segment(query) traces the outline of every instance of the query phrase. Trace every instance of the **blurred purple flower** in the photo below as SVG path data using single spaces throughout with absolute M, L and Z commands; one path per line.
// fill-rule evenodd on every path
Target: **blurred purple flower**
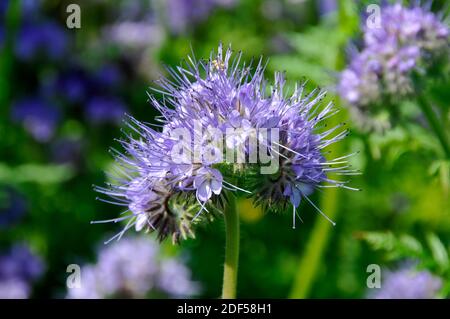
M 100 67 L 93 75 L 93 79 L 97 87 L 104 88 L 110 88 L 118 86 L 122 80 L 122 74 L 120 70 L 116 65 L 112 64 L 108 64 Z
M 60 119 L 60 114 L 59 110 L 51 106 L 42 99 L 38 97 L 33 98 L 25 98 L 13 104 L 12 113 L 13 120 L 22 123 L 26 130 L 39 142 L 48 142 L 53 136 Z
M 161 268 L 160 273 L 158 277 L 158 285 L 160 289 L 164 291 L 171 296 L 176 297 L 183 297 L 193 295 L 199 292 L 200 288 L 198 284 L 191 281 L 191 271 L 185 265 L 174 259 L 168 259 L 162 261 L 160 268 Z
M 113 43 L 125 47 L 143 50 L 149 47 L 155 46 L 161 42 L 163 37 L 163 31 L 161 27 L 155 23 L 146 21 L 123 21 L 111 25 L 104 28 L 103 32 L 106 42 Z
M 412 72 L 422 72 L 431 64 L 436 56 L 448 55 L 449 49 L 449 28 L 442 22 L 438 16 L 424 8 L 418 6 L 404 7 L 399 3 L 382 7 L 380 19 L 380 27 L 371 26 L 367 25 L 364 29 L 364 49 L 359 53 L 355 53 L 351 58 L 351 62 L 341 75 L 338 86 L 339 94 L 352 105 L 357 107 L 355 111 L 365 111 L 368 105 L 380 103 L 382 98 L 402 98 L 414 92 L 414 86 L 412 78 Z
M 31 286 L 33 282 L 41 276 L 44 270 L 44 265 L 42 260 L 36 255 L 32 253 L 28 247 L 22 244 L 16 244 L 5 254 L 0 256 L 0 298 L 28 298 L 31 291 Z
M 85 100 L 88 94 L 89 88 L 89 81 L 88 76 L 83 69 L 79 68 L 73 68 L 66 72 L 62 72 L 58 77 L 54 85 L 53 92 L 48 92 L 52 95 L 56 93 L 62 95 L 70 103 L 74 103 L 81 102 Z
M 7 254 L 0 256 L 0 280 L 7 278 L 20 278 L 27 281 L 31 281 L 36 279 L 42 274 L 44 269 L 44 265 L 41 259 L 37 255 L 33 254 L 27 246 L 23 244 L 16 244 L 11 247 Z
M 166 259 L 161 256 L 159 249 L 155 242 L 148 238 L 141 237 L 137 238 L 128 237 L 107 246 L 102 246 L 98 255 L 97 264 L 84 266 L 81 271 L 81 287 L 69 289 L 67 297 L 71 299 L 86 298 L 94 299 L 111 297 L 132 298 L 144 298 L 148 293 L 163 294 L 169 297 L 186 297 L 197 293 L 198 289 L 197 284 L 191 281 L 189 270 L 176 259 Z
M 235 4 L 235 0 L 168 0 L 166 3 L 166 12 L 169 25 L 172 32 L 177 34 L 181 33 L 185 33 L 188 28 L 195 24 L 205 20 L 214 9 L 218 7 L 224 7 L 229 8 Z
M 30 296 L 31 288 L 29 284 L 19 279 L 14 278 L 12 279 L 0 280 L 0 299 L 26 299 Z
M 81 140 L 69 138 L 61 138 L 53 143 L 51 149 L 52 147 L 52 160 L 57 163 L 70 163 L 76 166 L 79 165 L 82 158 L 82 150 L 83 146 Z
M 120 121 L 123 118 L 126 111 L 126 107 L 125 106 L 120 99 L 110 96 L 96 96 L 89 101 L 86 106 L 86 112 L 87 118 L 91 121 L 95 123 L 116 122 Z
M 0 228 L 4 227 L 9 226 L 17 222 L 26 212 L 26 202 L 24 198 L 18 193 L 11 189 L 4 189 L 4 195 L 0 197 L 1 201 L 0 202 Z
M 335 0 L 320 0 L 316 2 L 317 4 L 318 10 L 320 15 L 323 16 L 324 16 L 337 11 L 337 1 Z
M 441 288 L 443 283 L 441 278 L 435 276 L 426 270 L 422 271 L 417 271 L 409 267 L 407 267 L 388 274 L 382 284 L 381 288 L 377 290 L 372 294 L 369 295 L 369 298 L 376 299 L 428 299 L 437 298 L 437 293 Z
M 68 37 L 64 30 L 61 26 L 51 21 L 45 21 L 47 22 L 26 23 L 22 26 L 15 41 L 15 53 L 19 59 L 28 61 L 41 54 L 51 59 L 57 59 L 62 57 L 66 51 L 68 43 Z
M 0 3 L 0 19 L 2 22 L 6 20 L 6 15 L 9 5 L 9 0 L 2 0 Z

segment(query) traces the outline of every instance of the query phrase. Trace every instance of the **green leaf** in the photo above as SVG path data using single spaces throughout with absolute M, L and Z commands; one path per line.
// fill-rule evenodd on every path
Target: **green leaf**
M 409 235 L 405 234 L 404 234 L 399 237 L 399 243 L 401 247 L 406 255 L 414 255 L 419 256 L 423 254 L 423 248 L 420 242 L 415 238 Z
M 440 268 L 442 271 L 446 271 L 448 269 L 449 265 L 449 259 L 447 251 L 445 247 L 441 241 L 435 234 L 431 233 L 429 233 L 426 237 L 427 242 L 429 246 L 434 260 Z
M 374 250 L 381 250 L 392 251 L 392 249 L 394 249 L 396 243 L 396 239 L 394 235 L 390 232 L 364 232 L 361 234 L 361 238 L 367 242 Z
M 3 163 L 0 163 L 0 182 L 8 184 L 33 183 L 42 184 L 52 184 L 65 182 L 73 177 L 74 173 L 73 168 L 68 165 L 58 165 L 50 164 L 46 165 L 40 164 L 25 164 L 14 167 L 9 166 Z

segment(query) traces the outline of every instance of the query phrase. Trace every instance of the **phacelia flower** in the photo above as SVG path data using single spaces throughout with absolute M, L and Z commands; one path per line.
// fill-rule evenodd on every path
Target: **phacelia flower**
M 6 254 L 0 255 L 0 298 L 24 299 L 30 297 L 33 282 L 41 276 L 44 270 L 44 265 L 41 259 L 36 255 L 31 252 L 27 246 L 19 244 L 15 244 Z
M 199 293 L 199 285 L 192 281 L 190 271 L 179 258 L 173 258 L 163 257 L 158 247 L 154 241 L 148 238 L 135 238 L 130 237 L 108 246 L 102 246 L 98 254 L 97 263 L 83 266 L 81 271 L 82 277 L 82 287 L 74 287 L 68 290 L 67 298 L 76 299 L 127 298 L 143 298 L 147 296 L 179 298 L 191 296 Z M 130 256 L 135 254 L 140 258 L 134 258 Z
M 408 267 L 389 273 L 386 278 L 382 283 L 381 288 L 376 290 L 373 294 L 369 295 L 369 298 L 378 299 L 430 299 L 437 298 L 437 295 L 442 286 L 442 279 L 425 270 L 423 271 L 416 271 Z
M 379 111 L 376 106 L 410 96 L 415 92 L 414 75 L 423 73 L 441 60 L 449 55 L 449 27 L 443 23 L 437 15 L 420 6 L 404 7 L 398 3 L 382 7 L 379 26 L 368 25 L 364 27 L 364 45 L 361 51 L 351 55 L 351 62 L 345 70 L 341 73 L 337 89 L 341 97 L 349 103 L 358 119 L 363 119 L 365 113 Z
M 68 37 L 63 28 L 60 27 L 57 23 L 51 22 L 45 22 L 41 23 L 35 22 L 30 23 L 25 23 L 20 29 L 15 46 L 15 53 L 17 57 L 23 60 L 28 61 L 41 55 L 51 59 L 58 59 L 62 57 L 66 51 L 68 44 Z
M 97 190 L 113 198 L 115 203 L 126 207 L 128 213 L 111 221 L 130 220 L 123 231 L 115 236 L 120 238 L 125 231 L 133 226 L 138 230 L 157 231 L 160 239 L 171 236 L 174 241 L 194 235 L 193 226 L 214 217 L 227 202 L 227 192 L 241 192 L 253 197 L 256 203 L 268 207 L 292 205 L 295 226 L 296 209 L 303 198 L 321 212 L 308 197 L 316 188 L 329 187 L 340 187 L 354 189 L 346 185 L 347 181 L 338 181 L 328 177 L 328 173 L 335 172 L 342 175 L 355 173 L 349 166 L 346 159 L 350 154 L 327 161 L 321 152 L 329 145 L 347 136 L 347 130 L 341 130 L 342 124 L 326 130 L 319 128 L 325 120 L 337 112 L 331 103 L 321 105 L 325 92 L 316 90 L 305 96 L 304 85 L 297 86 L 289 97 L 284 90 L 285 82 L 283 74 L 276 73 L 270 96 L 266 94 L 266 82 L 263 75 L 264 67 L 260 60 L 253 73 L 251 67 L 241 64 L 241 54 L 234 56 L 230 48 L 224 52 L 219 45 L 218 53 L 212 53 L 209 61 L 198 61 L 192 56 L 186 66 L 168 70 L 172 79 L 162 78 L 159 82 L 161 89 L 154 89 L 164 96 L 162 102 L 150 95 L 150 102 L 162 115 L 156 119 L 160 124 L 145 124 L 131 117 L 127 124 L 132 131 L 121 143 L 127 153 L 123 154 L 115 151 L 119 167 L 115 182 L 107 188 L 98 187 Z
M 29 98 L 25 98 L 20 100 L 13 105 L 12 112 L 13 121 L 14 120 L 22 123 L 24 127 L 33 137 L 35 139 L 40 142 L 47 142 L 52 138 L 59 123 L 61 115 L 59 110 L 40 97 L 31 97 Z

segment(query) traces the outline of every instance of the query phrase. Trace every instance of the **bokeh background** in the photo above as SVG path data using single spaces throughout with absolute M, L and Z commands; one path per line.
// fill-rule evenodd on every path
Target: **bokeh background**
M 206 297 L 215 299 L 220 295 L 224 253 L 224 224 L 220 219 L 196 232 L 197 238 L 175 246 L 168 241 L 159 245 L 152 235 L 128 233 L 122 240 L 105 246 L 103 242 L 122 228 L 118 223 L 90 225 L 90 221 L 113 218 L 121 212 L 120 208 L 97 200 L 91 185 L 102 185 L 107 178 L 105 174 L 114 164 L 108 149 L 119 145 L 113 139 L 120 136 L 125 112 L 143 121 L 152 122 L 157 114 L 148 103 L 147 92 L 153 81 L 166 72 L 163 65 L 174 66 L 193 51 L 197 57 L 206 57 L 221 42 L 242 51 L 246 60 L 268 57 L 267 76 L 271 77 L 274 70 L 286 71 L 289 84 L 307 79 L 309 89 L 319 86 L 329 90 L 328 98 L 343 110 L 333 121 L 347 123 L 352 133 L 332 150 L 338 154 L 359 151 L 350 162 L 364 174 L 352 178 L 352 185 L 362 192 L 330 189 L 311 197 L 337 224 L 334 228 L 308 204 L 303 202 L 300 212 L 304 222 L 293 231 L 289 214 L 266 214 L 246 200 L 241 200 L 239 207 L 242 228 L 238 297 L 306 298 L 371 298 L 378 291 L 367 287 L 368 265 L 375 264 L 381 267 L 382 289 L 417 291 L 417 296 L 445 298 L 450 294 L 449 250 L 450 246 L 450 162 L 442 153 L 438 142 L 414 102 L 402 105 L 405 114 L 400 124 L 386 131 L 367 133 L 355 126 L 344 103 L 335 92 L 337 74 L 346 66 L 348 47 L 360 43 L 360 26 L 369 1 L 299 0 L 208 0 L 77 1 L 0 0 L 0 298 Z M 448 84 L 434 98 L 447 133 L 450 123 Z M 70 29 L 66 27 L 67 5 L 78 3 L 81 9 L 81 29 Z M 67 289 L 67 280 L 72 271 L 71 264 L 81 265 L 81 289 Z M 445 1 L 435 0 L 432 9 L 437 12 L 444 10 Z

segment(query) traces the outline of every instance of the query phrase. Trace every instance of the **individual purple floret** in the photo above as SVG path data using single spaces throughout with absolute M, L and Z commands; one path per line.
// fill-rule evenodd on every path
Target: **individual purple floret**
M 11 247 L 11 249 L 5 254 L 0 256 L 0 298 L 29 298 L 32 283 L 41 276 L 44 270 L 44 265 L 41 259 L 30 251 L 29 248 L 24 245 L 17 244 Z
M 341 74 L 338 86 L 338 92 L 350 105 L 355 106 L 355 112 L 364 112 L 369 110 L 369 106 L 379 104 L 387 100 L 393 100 L 409 96 L 415 91 L 412 73 L 422 74 L 437 58 L 435 57 L 449 55 L 449 27 L 441 21 L 439 17 L 421 6 L 404 7 L 399 3 L 393 5 L 382 7 L 379 27 L 368 25 L 364 28 L 364 46 L 361 52 L 352 54 L 350 64 Z
M 126 152 L 122 154 L 115 151 L 120 168 L 115 176 L 118 180 L 107 188 L 97 187 L 98 191 L 110 196 L 115 203 L 126 207 L 128 213 L 113 221 L 129 219 L 125 229 L 114 237 L 120 238 L 127 229 L 134 227 L 139 230 L 157 231 L 161 240 L 170 235 L 174 242 L 193 235 L 192 226 L 209 218 L 217 211 L 221 212 L 221 203 L 226 203 L 226 192 L 241 192 L 252 194 L 256 202 L 268 207 L 292 205 L 294 228 L 295 224 L 296 209 L 303 198 L 325 216 L 307 196 L 316 188 L 329 187 L 341 187 L 351 189 L 345 182 L 328 178 L 327 173 L 354 174 L 345 159 L 352 154 L 327 161 L 322 154 L 323 149 L 347 136 L 347 131 L 341 131 L 342 125 L 319 131 L 324 120 L 337 112 L 331 103 L 321 106 L 325 92 L 316 90 L 305 96 L 303 86 L 296 86 L 292 94 L 288 95 L 284 88 L 285 84 L 284 75 L 277 73 L 270 95 L 266 95 L 266 81 L 263 75 L 265 69 L 261 60 L 252 73 L 250 67 L 240 64 L 241 54 L 234 57 L 231 49 L 223 51 L 221 45 L 216 53 L 212 53 L 209 61 L 197 61 L 192 56 L 186 66 L 168 70 L 172 78 L 160 80 L 161 89 L 154 89 L 164 96 L 162 102 L 150 95 L 150 102 L 161 114 L 155 129 L 130 117 L 128 125 L 132 133 L 121 143 Z
M 60 114 L 59 110 L 50 105 L 40 97 L 31 97 L 29 98 L 25 98 L 15 103 L 12 108 L 12 116 L 15 121 L 22 123 L 26 130 L 39 142 L 48 142 L 53 136 L 60 119 Z
M 198 284 L 192 281 L 189 269 L 177 259 L 163 257 L 160 252 L 155 242 L 148 238 L 135 238 L 129 237 L 118 242 L 101 248 L 98 255 L 97 264 L 82 266 L 81 271 L 81 287 L 69 289 L 67 297 L 76 299 L 81 298 L 93 299 L 106 298 L 143 298 L 147 296 L 188 297 L 198 293 Z M 140 258 L 132 258 L 133 255 Z
M 380 289 L 377 289 L 373 294 L 369 295 L 369 298 L 378 299 L 428 299 L 437 298 L 438 291 L 441 289 L 443 283 L 441 278 L 435 276 L 426 270 L 422 271 L 417 271 L 410 268 L 405 268 L 389 273 L 383 281 Z

